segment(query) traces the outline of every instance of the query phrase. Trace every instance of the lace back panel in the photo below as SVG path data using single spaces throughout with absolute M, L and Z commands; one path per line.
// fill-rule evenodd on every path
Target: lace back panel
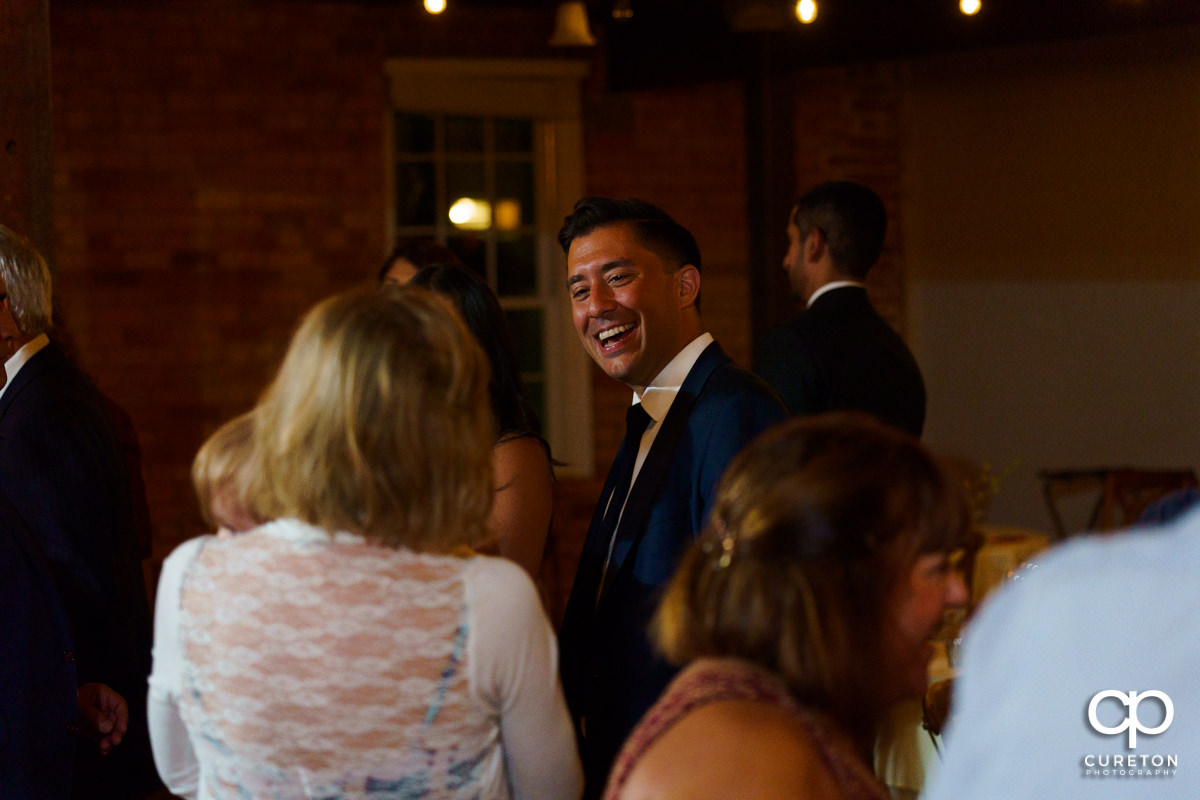
M 393 550 L 342 537 L 332 542 L 311 528 L 307 541 L 273 535 L 269 526 L 257 532 L 211 543 L 199 552 L 183 586 L 181 623 L 186 666 L 181 711 L 206 774 L 202 781 L 212 797 L 301 798 L 345 798 L 474 797 L 487 761 L 498 752 L 498 723 L 469 699 L 465 665 L 467 636 L 463 580 L 464 560 Z

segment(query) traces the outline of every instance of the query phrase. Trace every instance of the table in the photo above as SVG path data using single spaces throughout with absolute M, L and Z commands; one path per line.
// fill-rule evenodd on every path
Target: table
M 983 537 L 983 542 L 975 558 L 971 589 L 971 606 L 975 607 L 993 590 L 1032 556 L 1047 548 L 1052 543 L 1049 534 L 1026 528 L 983 524 L 976 527 Z

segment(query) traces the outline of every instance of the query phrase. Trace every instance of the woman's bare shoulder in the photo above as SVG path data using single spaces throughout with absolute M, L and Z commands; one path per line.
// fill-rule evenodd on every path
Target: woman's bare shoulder
M 493 461 L 496 469 L 514 472 L 541 466 L 549 473 L 550 461 L 545 445 L 539 437 L 532 435 L 510 435 L 500 439 L 493 448 Z
M 803 797 L 807 800 L 836 800 L 841 797 L 837 784 L 822 759 L 808 730 L 792 711 L 776 705 L 753 701 L 733 700 L 704 705 L 675 724 L 648 749 L 630 775 L 620 800 L 641 800 L 677 798 L 738 800 Z

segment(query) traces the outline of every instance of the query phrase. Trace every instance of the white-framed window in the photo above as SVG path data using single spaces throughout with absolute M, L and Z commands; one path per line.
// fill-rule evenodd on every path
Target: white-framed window
M 393 59 L 386 64 L 392 110 L 386 141 L 389 188 L 388 239 L 425 236 L 449 247 L 494 289 L 507 316 L 525 383 L 556 458 L 566 464 L 557 470 L 562 477 L 589 477 L 594 469 L 590 362 L 580 346 L 571 321 L 562 256 L 555 234 L 583 190 L 582 137 L 579 85 L 587 70 L 582 62 L 546 60 Z

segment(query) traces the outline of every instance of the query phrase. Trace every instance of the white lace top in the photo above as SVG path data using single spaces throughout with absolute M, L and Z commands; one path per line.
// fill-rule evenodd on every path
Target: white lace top
M 573 733 L 558 682 L 556 644 L 533 585 L 519 567 L 499 559 L 423 555 L 366 543 L 361 537 L 327 533 L 294 520 L 280 520 L 229 540 L 205 536 L 182 545 L 164 562 L 156 612 L 154 664 L 150 682 L 150 725 L 156 763 L 168 787 L 178 795 L 205 798 L 299 798 L 393 800 L 412 798 L 578 798 L 581 780 Z

